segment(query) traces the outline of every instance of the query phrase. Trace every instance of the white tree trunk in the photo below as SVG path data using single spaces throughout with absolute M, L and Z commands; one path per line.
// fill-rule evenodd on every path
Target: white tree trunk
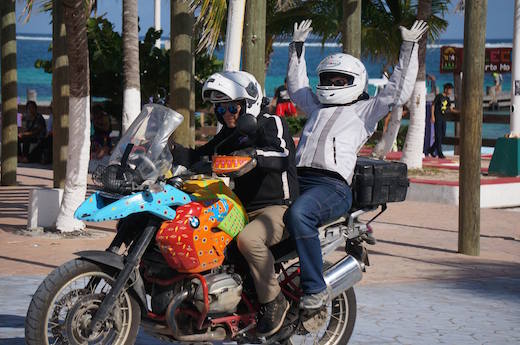
M 401 123 L 402 113 L 403 108 L 401 106 L 397 106 L 393 108 L 386 132 L 383 135 L 381 139 L 375 147 L 373 153 L 375 157 L 382 159 L 391 151 L 393 144 L 397 137 Z
M 407 164 L 408 169 L 422 169 L 422 163 L 424 139 L 426 102 L 426 84 L 424 80 L 415 82 L 415 87 L 409 102 L 410 120 L 409 126 L 403 150 L 403 155 L 401 161 Z
M 138 7 L 137 0 L 123 0 L 123 29 L 122 33 L 123 39 L 123 102 L 122 129 L 123 135 L 135 119 L 139 115 L 141 106 L 140 83 L 139 49 L 138 26 Z
M 126 88 L 123 93 L 123 102 L 122 133 L 125 133 L 135 119 L 136 119 L 140 112 L 141 108 L 141 97 L 140 90 L 135 88 Z
M 84 201 L 86 193 L 88 168 L 90 152 L 90 106 L 89 97 L 78 98 L 76 97 L 70 97 L 69 102 L 69 133 L 68 156 L 65 187 L 62 202 L 56 223 L 56 228 L 62 232 L 71 232 L 75 230 L 81 230 L 85 228 L 85 224 L 81 221 L 74 218 L 74 213 L 80 204 Z

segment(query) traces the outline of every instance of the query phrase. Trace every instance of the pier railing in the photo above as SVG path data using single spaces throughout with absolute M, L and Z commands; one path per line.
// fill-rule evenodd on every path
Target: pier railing
M 443 144 L 455 146 L 455 152 L 457 152 L 457 147 L 460 143 L 460 114 L 450 113 L 445 115 L 445 121 L 450 121 L 455 123 L 455 132 L 454 136 L 448 136 L 448 135 L 444 137 Z M 510 117 L 509 110 L 503 111 L 487 111 L 487 110 L 483 112 L 483 123 L 492 124 L 510 124 Z M 487 147 L 495 147 L 498 138 L 486 138 L 482 137 L 482 146 Z

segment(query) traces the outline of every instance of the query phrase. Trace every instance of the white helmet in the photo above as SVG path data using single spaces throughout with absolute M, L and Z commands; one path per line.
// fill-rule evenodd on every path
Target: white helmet
M 233 101 L 240 100 L 244 100 L 246 106 L 245 113 L 255 116 L 259 115 L 262 105 L 263 96 L 261 88 L 255 77 L 250 73 L 243 71 L 226 71 L 216 73 L 210 76 L 203 85 L 202 94 L 202 100 L 214 103 Z
M 317 87 L 317 97 L 322 104 L 347 104 L 357 100 L 367 90 L 368 80 L 366 69 L 362 62 L 358 59 L 350 55 L 342 53 L 337 53 L 328 56 L 321 61 L 317 68 L 317 72 L 320 79 L 319 85 Z M 336 76 L 339 74 L 348 78 L 348 83 L 341 86 L 336 86 L 328 82 L 330 77 Z

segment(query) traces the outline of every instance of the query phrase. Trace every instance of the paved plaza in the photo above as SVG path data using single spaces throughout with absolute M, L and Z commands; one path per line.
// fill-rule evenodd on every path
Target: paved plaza
M 364 285 L 356 287 L 358 306 L 358 316 L 353 336 L 349 344 L 355 345 L 376 344 L 487 344 L 491 345 L 506 344 L 520 344 L 520 278 L 496 278 L 461 281 L 423 282 Z M 0 283 L 0 291 L 4 291 L 0 297 L 0 345 L 24 345 L 24 318 L 31 297 L 43 276 L 15 276 L 3 278 Z M 146 345 L 167 344 L 140 332 L 137 344 Z
M 480 255 L 475 257 L 459 254 L 457 250 L 458 232 L 458 208 L 452 205 L 406 201 L 402 203 L 389 204 L 388 210 L 372 224 L 378 243 L 368 248 L 371 265 L 360 283 L 355 287 L 358 305 L 357 321 L 350 344 L 448 344 L 452 345 L 481 344 L 520 344 L 520 214 L 519 210 L 481 209 Z M 48 186 L 51 182 L 48 172 L 38 169 L 23 169 L 19 172 L 20 186 L 0 188 L 0 206 L 2 210 L 0 217 L 0 344 L 24 345 L 24 318 L 32 295 L 41 281 L 52 269 L 74 257 L 73 252 L 90 249 L 104 250 L 113 237 L 114 222 L 87 224 L 92 237 L 63 238 L 53 234 L 29 233 L 22 231 L 26 227 L 28 191 L 36 186 Z M 165 344 L 141 332 L 137 344 Z M 345 255 L 340 250 L 333 255 Z M 370 219 L 372 215 L 366 215 L 364 219 Z

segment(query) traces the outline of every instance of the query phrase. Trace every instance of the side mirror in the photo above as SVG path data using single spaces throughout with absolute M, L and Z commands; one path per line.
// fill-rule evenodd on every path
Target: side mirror
M 257 122 L 256 117 L 250 114 L 242 114 L 237 120 L 236 127 L 239 133 L 245 135 L 249 136 L 253 136 L 256 133 L 257 129 Z

